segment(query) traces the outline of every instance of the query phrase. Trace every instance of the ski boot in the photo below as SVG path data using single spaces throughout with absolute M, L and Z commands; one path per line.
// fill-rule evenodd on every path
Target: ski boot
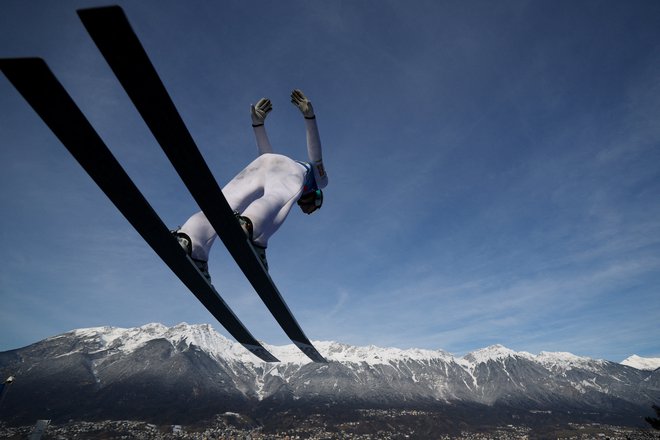
M 268 263 L 266 257 L 266 247 L 256 244 L 253 240 L 253 226 L 252 222 L 248 217 L 242 216 L 237 212 L 234 213 L 239 223 L 247 237 L 250 244 L 256 253 L 259 257 L 265 269 L 268 271 Z
M 192 257 L 192 241 L 188 235 L 178 230 L 171 231 L 171 232 L 177 240 L 180 246 L 184 249 L 186 253 L 210 284 L 211 284 L 211 277 L 208 270 L 208 262 L 206 261 L 196 259 Z

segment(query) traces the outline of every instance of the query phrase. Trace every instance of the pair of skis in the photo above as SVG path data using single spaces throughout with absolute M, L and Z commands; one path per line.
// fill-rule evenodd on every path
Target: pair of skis
M 293 342 L 314 362 L 327 362 L 306 337 L 245 235 L 141 44 L 120 6 L 107 7 L 79 10 L 78 14 L 87 30 L 161 147 L 228 250 L 278 323 Z M 266 362 L 279 361 L 258 342 L 238 319 L 213 287 L 202 275 L 130 178 L 43 60 L 38 58 L 0 59 L 0 68 L 10 81 L 96 183 L 155 252 L 234 338 L 251 352 Z

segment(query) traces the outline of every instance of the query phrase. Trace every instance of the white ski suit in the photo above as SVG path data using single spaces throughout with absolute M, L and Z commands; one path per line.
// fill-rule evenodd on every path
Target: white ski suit
M 307 145 L 309 163 L 301 163 L 286 156 L 274 153 L 263 124 L 253 127 L 258 148 L 259 156 L 235 177 L 225 185 L 222 191 L 231 208 L 252 221 L 253 227 L 253 240 L 257 245 L 266 248 L 269 239 L 281 226 L 294 204 L 302 194 L 312 190 L 324 188 L 329 181 L 323 166 L 320 139 L 315 118 L 305 118 Z M 179 230 L 192 238 L 192 259 L 208 261 L 209 252 L 217 234 L 208 221 L 204 213 L 200 211 L 189 218 Z M 310 181 L 316 183 L 316 188 L 306 188 Z M 308 173 L 313 173 L 313 179 Z

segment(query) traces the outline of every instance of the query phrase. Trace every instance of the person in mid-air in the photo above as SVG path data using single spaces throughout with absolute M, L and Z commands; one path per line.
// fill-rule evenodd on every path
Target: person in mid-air
M 291 101 L 301 112 L 305 120 L 308 156 L 309 162 L 296 161 L 286 156 L 274 153 L 265 129 L 265 120 L 272 107 L 271 101 L 266 98 L 260 99 L 256 105 L 251 105 L 252 126 L 255 134 L 259 156 L 225 186 L 222 191 L 253 247 L 259 256 L 266 270 L 268 266 L 265 253 L 269 239 L 283 223 L 295 202 L 305 214 L 310 214 L 322 207 L 323 197 L 322 189 L 328 184 L 328 178 L 323 165 L 320 139 L 313 107 L 311 103 L 301 91 L 296 89 L 291 93 Z M 200 270 L 209 281 L 208 264 L 209 251 L 217 235 L 202 211 L 192 216 L 174 233 L 179 242 Z

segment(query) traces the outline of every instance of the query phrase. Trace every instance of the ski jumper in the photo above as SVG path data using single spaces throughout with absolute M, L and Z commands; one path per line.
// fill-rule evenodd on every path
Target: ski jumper
M 315 118 L 305 118 L 307 145 L 309 163 L 301 163 L 286 156 L 274 153 L 264 125 L 253 126 L 259 156 L 235 177 L 225 185 L 222 191 L 232 210 L 250 219 L 253 225 L 253 242 L 262 247 L 267 247 L 269 238 L 279 229 L 293 206 L 302 194 L 326 187 L 328 180 L 322 161 L 320 138 Z M 204 213 L 200 211 L 189 218 L 179 230 L 192 238 L 192 258 L 208 262 L 209 252 L 217 234 L 208 221 Z M 310 182 L 317 187 L 309 188 Z

